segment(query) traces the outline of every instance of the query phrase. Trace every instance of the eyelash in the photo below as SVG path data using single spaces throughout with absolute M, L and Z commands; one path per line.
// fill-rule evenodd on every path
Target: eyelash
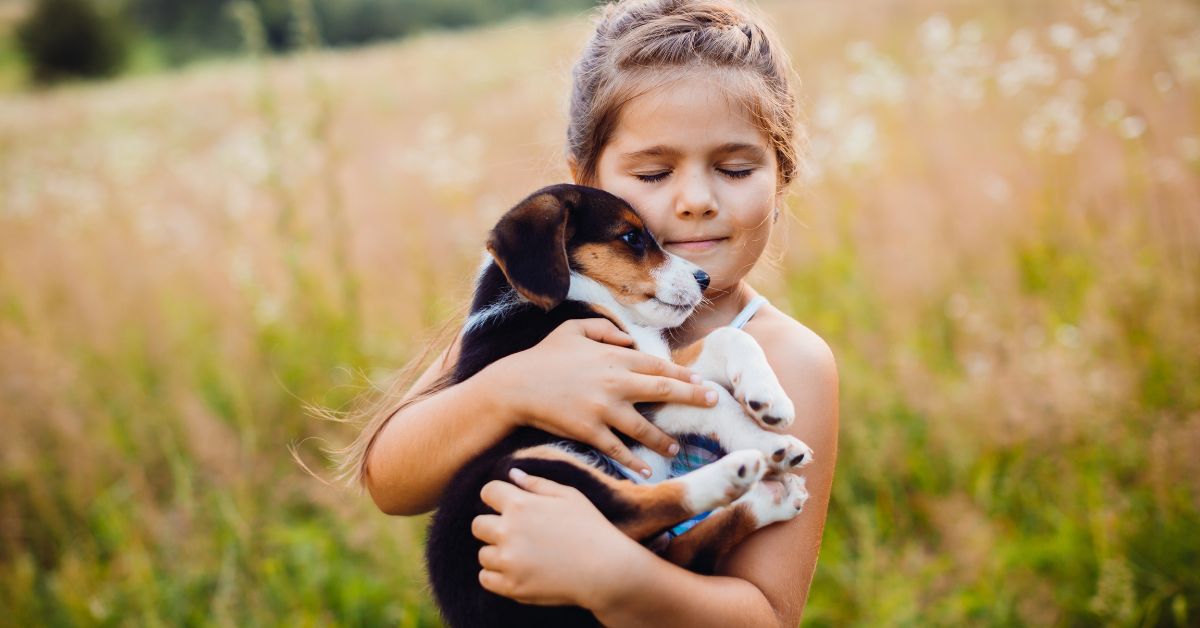
M 743 170 L 736 170 L 716 169 L 720 172 L 731 179 L 742 179 L 748 177 L 754 172 L 755 168 L 750 168 Z M 668 170 L 660 173 L 649 175 L 635 174 L 634 176 L 641 181 L 651 183 L 662 181 L 672 173 Z

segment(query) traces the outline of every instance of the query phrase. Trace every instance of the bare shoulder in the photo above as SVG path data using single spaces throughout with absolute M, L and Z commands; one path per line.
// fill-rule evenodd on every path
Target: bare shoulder
M 776 308 L 769 305 L 763 308 L 744 329 L 758 341 L 766 354 L 768 361 L 786 386 L 788 381 L 798 377 L 810 381 L 817 386 L 837 386 L 837 369 L 834 354 L 825 340 L 809 328 Z

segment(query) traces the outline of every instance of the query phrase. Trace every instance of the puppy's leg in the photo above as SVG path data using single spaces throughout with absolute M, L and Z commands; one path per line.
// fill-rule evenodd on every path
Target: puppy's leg
M 706 408 L 677 404 L 667 404 L 659 408 L 654 415 L 654 423 L 666 432 L 674 434 L 700 434 L 710 436 L 716 440 L 728 451 L 751 449 L 763 452 L 768 458 L 768 463 L 773 471 L 785 472 L 805 465 L 812 461 L 812 450 L 805 443 L 790 435 L 766 431 L 747 419 L 741 405 L 728 391 L 710 381 L 709 386 L 719 395 L 716 406 Z
M 800 513 L 808 497 L 804 479 L 787 473 L 781 479 L 782 486 L 773 487 L 764 482 L 759 483 L 731 505 L 715 512 L 687 532 L 671 540 L 664 554 L 665 558 L 674 563 L 701 573 L 713 573 L 718 562 L 735 546 L 751 533 L 772 523 L 790 520 Z
M 699 514 L 728 504 L 744 495 L 766 473 L 767 465 L 762 453 L 752 450 L 737 452 L 684 476 L 656 484 L 643 485 L 611 477 L 588 464 L 577 455 L 554 446 L 544 445 L 515 452 L 508 467 L 516 467 L 528 473 L 572 486 L 583 493 L 605 516 L 630 537 L 640 541 L 649 539 L 666 529 Z
M 795 409 L 768 363 L 760 345 L 747 333 L 737 328 L 723 327 L 717 329 L 693 344 L 672 352 L 672 359 L 677 363 L 689 367 L 703 378 L 714 382 L 731 391 L 747 413 L 765 427 L 785 427 L 794 421 Z

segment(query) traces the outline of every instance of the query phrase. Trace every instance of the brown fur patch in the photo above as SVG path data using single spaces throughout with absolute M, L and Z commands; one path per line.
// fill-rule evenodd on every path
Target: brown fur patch
M 690 366 L 696 362 L 703 351 L 704 347 L 704 339 L 702 338 L 689 345 L 672 351 L 672 361 L 683 366 Z
M 618 241 L 604 243 L 590 243 L 579 246 L 572 253 L 572 259 L 584 274 L 605 286 L 619 302 L 625 305 L 632 305 L 643 302 L 655 295 L 657 287 L 656 283 L 650 272 L 654 266 L 646 261 L 637 260 L 625 246 Z
M 585 470 L 625 502 L 635 507 L 637 513 L 627 520 L 613 523 L 628 536 L 639 541 L 643 541 L 656 534 L 697 514 L 686 505 L 686 495 L 684 486 L 681 482 L 669 481 L 656 484 L 639 485 L 627 480 L 616 479 L 587 464 L 577 456 L 550 445 L 542 445 L 521 450 L 512 455 L 517 459 L 535 458 L 567 462 Z
M 627 208 L 624 207 L 620 218 L 630 225 L 633 229 L 640 230 L 644 229 L 644 223 L 640 217 L 634 212 Z
M 708 571 L 714 570 L 717 562 L 746 537 L 760 527 L 757 520 L 746 503 L 717 510 L 685 533 L 672 540 L 663 557 L 677 565 Z

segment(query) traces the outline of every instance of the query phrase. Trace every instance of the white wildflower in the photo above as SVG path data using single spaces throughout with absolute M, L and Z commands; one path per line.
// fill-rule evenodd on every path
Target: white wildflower
M 254 316 L 255 320 L 259 326 L 265 326 L 273 324 L 277 322 L 281 319 L 283 312 L 283 306 L 280 299 L 271 295 L 265 295 L 259 299 L 254 308 Z
M 924 22 L 920 27 L 919 34 L 922 44 L 926 51 L 933 53 L 938 53 L 949 49 L 954 44 L 954 29 L 949 19 L 943 13 L 936 13 Z
M 1008 51 L 1015 56 L 1019 56 L 1024 55 L 1033 51 L 1035 47 L 1035 38 L 1033 32 L 1025 28 L 1016 31 L 1009 39 L 1007 45 Z
M 996 74 L 996 82 L 1002 94 L 1009 98 L 1016 95 L 1029 85 L 1035 85 L 1046 86 L 1054 84 L 1057 79 L 1057 66 L 1053 58 L 1049 55 L 1030 48 L 1025 53 L 999 65 Z
M 1009 201 L 1012 196 L 1012 190 L 1011 186 L 1005 178 L 997 174 L 988 174 L 983 181 L 983 191 L 986 197 L 990 200 L 997 203 L 1003 203 Z
M 1059 154 L 1067 154 L 1073 152 L 1083 138 L 1084 132 L 1083 118 L 1084 113 L 1081 101 L 1083 95 L 1082 88 L 1078 81 L 1067 81 L 1062 86 L 1059 93 L 1034 112 L 1024 123 L 1021 134 L 1023 145 L 1032 150 L 1050 149 Z
M 1118 130 L 1121 136 L 1126 139 L 1135 139 L 1143 135 L 1147 127 L 1145 120 L 1138 116 L 1127 116 L 1119 123 Z
M 1104 121 L 1110 124 L 1115 124 L 1125 117 L 1127 110 L 1125 105 L 1122 101 L 1114 99 L 1109 99 L 1101 108 L 1101 114 Z
M 1078 31 L 1072 26 L 1068 24 L 1059 22 L 1050 27 L 1048 33 L 1051 43 L 1055 46 L 1061 49 L 1068 50 L 1072 48 L 1079 39 Z
M 958 38 L 960 42 L 974 45 L 982 43 L 983 39 L 983 29 L 979 22 L 972 20 L 961 25 L 958 30 Z
M 1061 345 L 1070 349 L 1078 348 L 1080 344 L 1080 336 L 1078 328 L 1073 325 L 1067 324 L 1060 324 L 1055 331 L 1055 339 Z
M 815 126 L 825 129 L 831 129 L 837 126 L 842 120 L 844 116 L 842 103 L 836 97 L 828 96 L 824 96 L 818 102 L 814 108 L 813 122 Z
M 1094 52 L 1099 54 L 1101 57 L 1109 59 L 1115 58 L 1120 52 L 1123 41 L 1123 36 L 1114 31 L 1107 31 L 1098 34 L 1094 40 Z
M 1179 83 L 1191 83 L 1200 82 L 1200 30 L 1189 38 L 1185 40 L 1172 41 L 1170 59 L 1174 76 Z
M 847 165 L 864 165 L 872 163 L 876 155 L 877 129 L 874 119 L 865 115 L 860 115 L 852 120 L 845 133 L 840 152 L 842 162 Z
M 1104 26 L 1108 21 L 1112 13 L 1101 2 L 1089 1 L 1084 4 L 1082 11 L 1083 15 L 1092 26 L 1098 28 Z
M 1073 68 L 1080 74 L 1085 76 L 1092 73 L 1095 69 L 1097 60 L 1097 56 L 1092 44 L 1089 40 L 1084 40 L 1070 50 L 1070 62 Z
M 865 63 L 870 59 L 874 52 L 874 48 L 871 42 L 860 40 L 849 43 L 846 48 L 846 57 L 851 61 L 857 63 Z

